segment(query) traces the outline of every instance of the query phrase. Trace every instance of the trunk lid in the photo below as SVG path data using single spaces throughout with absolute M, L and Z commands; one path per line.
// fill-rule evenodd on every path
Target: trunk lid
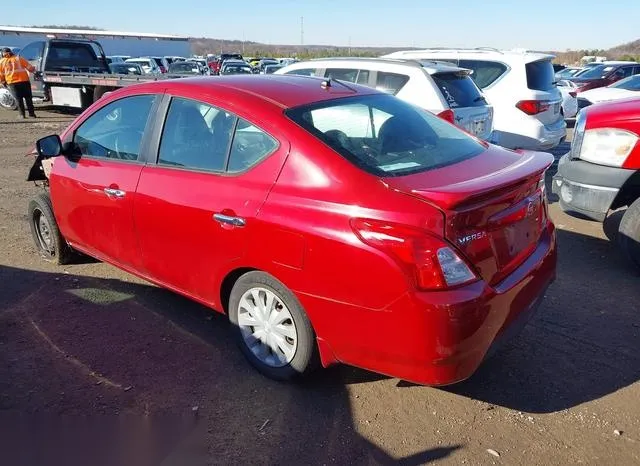
M 547 221 L 543 174 L 553 161 L 553 156 L 547 153 L 523 151 L 515 152 L 492 146 L 487 151 L 475 157 L 454 165 L 406 176 L 385 178 L 385 182 L 392 188 L 429 202 L 442 210 L 446 218 L 445 237 L 460 250 L 477 270 L 484 280 L 491 284 L 499 282 L 521 264 L 536 248 Z

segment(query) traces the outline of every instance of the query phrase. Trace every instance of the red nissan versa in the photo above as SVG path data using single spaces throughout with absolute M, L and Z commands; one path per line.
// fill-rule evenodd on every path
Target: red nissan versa
M 477 140 L 436 116 L 372 88 L 314 77 L 265 75 L 183 79 L 130 86 L 114 92 L 94 103 L 60 136 L 45 137 L 37 142 L 38 156 L 28 179 L 48 180 L 49 194 L 41 194 L 29 204 L 29 217 L 35 241 L 41 253 L 58 264 L 69 260 L 73 248 L 228 314 L 242 352 L 260 372 L 277 380 L 308 373 L 318 361 L 325 365 L 345 363 L 422 384 L 441 385 L 461 381 L 474 373 L 492 347 L 524 322 L 539 303 L 556 272 L 556 231 L 547 214 L 543 175 L 554 159 L 547 153 L 509 151 Z

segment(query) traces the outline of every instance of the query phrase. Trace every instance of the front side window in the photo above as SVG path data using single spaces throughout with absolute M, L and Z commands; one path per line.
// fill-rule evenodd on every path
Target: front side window
M 315 76 L 316 70 L 314 69 L 293 69 L 295 70 L 290 70 L 283 73 L 284 74 L 289 74 L 305 76 Z
M 159 151 L 158 164 L 174 166 L 191 169 L 220 172 L 224 170 L 230 145 L 236 122 L 235 115 L 213 106 L 194 100 L 174 97 L 171 102 L 163 129 Z
M 80 125 L 74 135 L 75 148 L 79 155 L 85 156 L 134 161 L 140 157 L 140 148 L 151 110 L 156 99 L 156 95 L 140 95 L 123 98 L 108 104 L 98 110 Z
M 29 44 L 19 51 L 21 52 L 18 54 L 28 61 L 34 61 L 40 59 L 42 56 L 44 46 L 44 42 L 34 42 Z
M 399 176 L 416 173 L 457 163 L 480 154 L 485 150 L 485 146 L 462 131 L 430 113 L 389 95 L 371 95 L 344 98 L 293 108 L 286 111 L 288 117 L 348 160 L 367 172 L 380 176 Z

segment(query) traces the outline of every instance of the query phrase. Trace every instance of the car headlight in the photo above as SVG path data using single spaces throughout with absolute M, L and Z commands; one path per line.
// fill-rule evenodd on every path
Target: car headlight
M 581 146 L 579 152 L 579 158 L 585 161 L 608 166 L 621 167 L 638 142 L 638 136 L 634 133 L 624 130 L 613 128 L 599 128 L 585 131 L 581 142 Z
M 577 113 L 576 122 L 574 130 L 574 134 L 572 139 L 571 150 L 571 158 L 579 158 L 585 130 L 586 122 L 586 111 L 582 110 Z

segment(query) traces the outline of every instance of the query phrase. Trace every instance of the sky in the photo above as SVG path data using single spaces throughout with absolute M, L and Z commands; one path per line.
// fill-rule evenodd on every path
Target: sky
M 91 26 L 118 31 L 143 32 L 253 41 L 271 44 L 311 44 L 406 47 L 489 47 L 563 51 L 567 49 L 605 49 L 640 38 L 640 2 L 629 0 L 583 0 L 579 1 L 521 0 L 391 0 L 242 0 L 238 1 L 202 0 L 108 0 L 108 7 L 88 6 L 95 2 L 72 0 L 28 0 L 29 10 L 20 2 L 3 2 L 0 25 L 26 26 L 51 24 Z M 301 17 L 304 32 L 301 38 Z

